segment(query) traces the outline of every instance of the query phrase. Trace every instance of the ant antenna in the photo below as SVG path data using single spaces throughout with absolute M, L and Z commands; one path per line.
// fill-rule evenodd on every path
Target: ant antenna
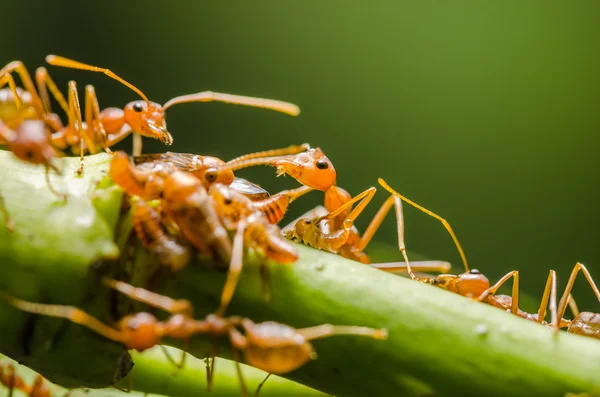
M 99 67 L 86 64 L 66 58 L 60 56 L 52 55 L 48 55 L 45 59 L 48 64 L 55 66 L 70 68 L 103 73 L 108 76 L 118 81 L 124 85 L 128 87 L 135 92 L 144 100 L 150 105 L 150 101 L 143 93 L 143 92 L 133 85 L 117 75 L 109 69 Z

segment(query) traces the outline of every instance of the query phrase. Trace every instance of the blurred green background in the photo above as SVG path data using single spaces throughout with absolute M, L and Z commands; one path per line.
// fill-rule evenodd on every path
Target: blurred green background
M 0 52 L 0 65 L 19 58 L 33 71 L 49 52 L 109 68 L 141 88 L 152 100 L 163 103 L 175 95 L 210 90 L 286 100 L 299 104 L 303 112 L 297 119 L 266 111 L 221 104 L 185 104 L 168 110 L 168 125 L 176 140 L 171 150 L 215 155 L 227 159 L 248 152 L 306 142 L 324 149 L 337 168 L 340 184 L 355 195 L 383 177 L 399 191 L 448 219 L 463 243 L 471 264 L 494 280 L 513 268 L 521 271 L 524 292 L 536 297 L 541 294 L 549 267 L 559 271 L 561 290 L 575 261 L 583 261 L 600 281 L 599 225 L 600 115 L 600 3 L 593 1 L 564 2 L 394 1 L 366 2 L 344 1 L 172 2 L 146 1 L 67 2 L 2 1 L 4 43 Z M 412 251 L 461 265 L 457 253 L 443 227 L 436 220 L 405 206 L 407 246 Z M 121 106 L 137 97 L 133 92 L 102 75 L 50 67 L 51 73 L 64 89 L 69 78 L 78 81 L 81 98 L 84 84 L 95 84 L 101 107 Z M 272 191 L 296 185 L 292 179 L 274 179 L 272 168 L 241 172 Z M 580 279 L 574 294 L 584 309 L 600 311 L 589 287 Z M 299 215 L 323 198 L 316 193 L 297 202 L 290 215 Z M 397 240 L 392 216 L 375 239 L 392 244 Z M 358 225 L 364 228 L 386 195 L 380 192 Z M 159 143 L 146 141 L 146 152 L 165 150 Z

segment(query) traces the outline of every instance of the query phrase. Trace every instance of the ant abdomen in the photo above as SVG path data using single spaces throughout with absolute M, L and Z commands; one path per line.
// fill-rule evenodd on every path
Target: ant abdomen
M 600 313 L 581 312 L 572 320 L 568 328 L 568 332 L 593 338 L 600 339 Z
M 160 343 L 162 336 L 162 329 L 159 325 L 157 318 L 151 314 L 145 312 L 141 312 L 130 316 L 127 316 L 121 319 L 118 324 L 118 328 L 122 333 L 122 343 L 129 349 L 133 349 L 141 352 L 154 346 Z

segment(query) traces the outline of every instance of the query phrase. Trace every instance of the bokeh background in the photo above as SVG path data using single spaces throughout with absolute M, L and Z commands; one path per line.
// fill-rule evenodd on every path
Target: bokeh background
M 471 264 L 494 280 L 513 268 L 521 271 L 523 291 L 536 298 L 541 294 L 549 268 L 559 270 L 561 289 L 575 261 L 583 261 L 600 281 L 599 225 L 600 71 L 600 3 L 593 1 L 564 2 L 394 1 L 369 2 L 345 1 L 172 2 L 147 0 L 90 2 L 72 1 L 2 1 L 3 32 L 0 65 L 14 59 L 22 59 L 32 72 L 52 53 L 110 68 L 139 87 L 154 101 L 162 103 L 177 95 L 209 90 L 287 100 L 298 104 L 303 112 L 297 119 L 266 111 L 221 104 L 186 104 L 168 110 L 168 125 L 176 140 L 171 150 L 216 155 L 225 159 L 252 151 L 306 142 L 324 149 L 337 168 L 339 184 L 354 194 L 376 183 L 376 177 L 384 177 L 396 189 L 448 219 L 462 241 Z M 460 272 L 459 255 L 439 222 L 405 206 L 407 247 L 432 259 L 451 260 Z M 79 83 L 81 98 L 84 84 L 95 84 L 101 107 L 121 106 L 137 97 L 133 92 L 100 74 L 49 67 L 62 89 L 71 78 Z M 241 173 L 272 191 L 295 186 L 293 179 L 274 178 L 272 169 L 264 168 Z M 600 311 L 583 277 L 576 285 L 575 295 L 583 309 Z M 380 243 L 396 244 L 395 222 L 391 215 L 375 238 Z M 290 220 L 320 201 L 322 193 L 298 201 L 291 212 Z M 357 225 L 364 228 L 386 195 L 380 192 Z M 146 152 L 165 150 L 158 142 L 146 142 Z

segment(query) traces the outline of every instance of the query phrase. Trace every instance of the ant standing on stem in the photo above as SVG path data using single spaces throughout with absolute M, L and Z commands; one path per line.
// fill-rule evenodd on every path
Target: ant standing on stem
M 387 339 L 387 330 L 355 326 L 336 326 L 327 324 L 301 329 L 297 329 L 275 322 L 255 323 L 249 319 L 236 316 L 226 318 L 212 314 L 201 320 L 194 320 L 191 303 L 186 300 L 174 300 L 165 296 L 115 280 L 106 278 L 104 284 L 133 299 L 170 313 L 166 321 L 159 321 L 153 314 L 142 312 L 123 317 L 114 328 L 105 324 L 75 307 L 27 302 L 1 293 L 2 298 L 19 310 L 35 314 L 67 319 L 88 328 L 110 340 L 123 344 L 126 348 L 143 351 L 159 344 L 166 337 L 183 340 L 186 346 L 194 335 L 227 336 L 233 348 L 234 358 L 239 362 L 239 352 L 243 351 L 246 363 L 270 373 L 281 374 L 295 370 L 317 356 L 309 341 L 336 335 L 356 335 L 379 339 Z

